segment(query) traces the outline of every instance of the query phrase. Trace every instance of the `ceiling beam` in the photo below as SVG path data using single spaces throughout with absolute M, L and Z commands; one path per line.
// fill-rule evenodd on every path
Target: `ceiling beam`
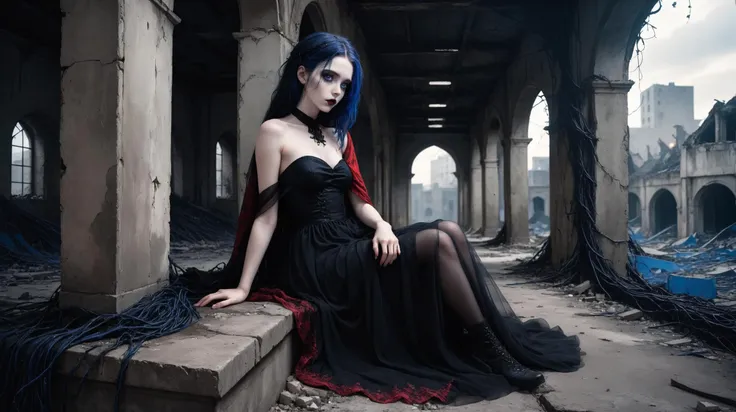
M 396 1 L 376 2 L 374 1 L 360 2 L 355 5 L 361 10 L 385 11 L 417 11 L 434 10 L 464 8 L 488 8 L 488 6 L 481 4 L 484 2 L 474 1 L 428 1 Z
M 446 72 L 428 73 L 401 73 L 389 74 L 378 76 L 383 81 L 419 81 L 426 82 L 438 80 L 443 81 L 450 81 L 454 83 L 472 80 L 489 79 L 494 79 L 504 73 L 495 65 L 491 68 L 480 68 L 458 72 L 454 74 Z

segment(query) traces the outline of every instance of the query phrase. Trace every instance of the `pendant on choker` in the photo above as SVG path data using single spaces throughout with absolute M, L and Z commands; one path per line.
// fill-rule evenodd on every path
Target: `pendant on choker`
M 296 108 L 291 112 L 298 120 L 307 126 L 309 134 L 311 139 L 321 146 L 326 146 L 326 141 L 324 136 L 320 125 L 317 120 L 310 117 L 298 109 Z

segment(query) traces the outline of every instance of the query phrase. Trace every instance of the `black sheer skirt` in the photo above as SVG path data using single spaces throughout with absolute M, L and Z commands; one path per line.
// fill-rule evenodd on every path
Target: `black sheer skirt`
M 277 302 L 294 312 L 297 334 L 302 345 L 295 376 L 307 385 L 329 389 L 341 395 L 363 394 L 375 402 L 423 403 L 433 399 L 440 402 L 499 398 L 514 390 L 506 379 L 473 355 L 464 327 L 486 320 L 510 353 L 523 365 L 537 370 L 574 371 L 582 365 L 579 339 L 540 319 L 521 321 L 515 314 L 458 225 L 448 221 L 427 222 L 394 229 L 401 248 L 401 256 L 384 268 L 374 256 L 372 241 L 375 232 L 357 219 L 347 201 L 353 176 L 344 161 L 332 168 L 320 159 L 307 156 L 296 161 L 283 172 L 277 184 L 259 194 L 259 215 L 278 203 L 278 225 L 257 275 L 249 300 Z
M 493 400 L 514 390 L 503 376 L 496 374 L 470 351 L 464 328 L 485 319 L 511 354 L 522 364 L 536 370 L 573 371 L 582 366 L 578 336 L 569 336 L 541 319 L 520 321 L 456 223 L 445 221 L 419 223 L 393 230 L 400 242 L 401 255 L 391 264 L 382 268 L 374 255 L 371 241 L 375 232 L 350 214 L 345 195 L 350 183 L 349 168 L 305 161 L 309 173 L 291 174 L 288 168 L 280 178 L 281 191 L 272 186 L 261 194 L 264 209 L 271 206 L 275 197 L 279 198 L 279 225 L 257 276 L 261 281 L 248 300 L 267 300 L 281 303 L 295 314 L 297 331 L 303 347 L 296 369 L 296 378 L 311 386 L 327 388 L 343 395 L 360 393 L 377 402 L 423 403 L 430 400 L 449 402 L 461 395 Z

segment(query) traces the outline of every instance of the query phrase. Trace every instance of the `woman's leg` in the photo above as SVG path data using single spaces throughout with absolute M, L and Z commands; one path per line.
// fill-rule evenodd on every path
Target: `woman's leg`
M 477 281 L 469 251 L 469 246 L 464 235 L 454 223 L 442 221 L 438 229 L 430 229 L 419 232 L 416 239 L 416 248 L 419 260 L 426 264 L 436 264 L 439 273 L 442 293 L 449 306 L 460 316 L 477 348 L 480 355 L 493 369 L 507 378 L 511 384 L 523 388 L 529 389 L 539 386 L 544 380 L 543 375 L 520 364 L 511 356 L 486 322 L 470 282 Z

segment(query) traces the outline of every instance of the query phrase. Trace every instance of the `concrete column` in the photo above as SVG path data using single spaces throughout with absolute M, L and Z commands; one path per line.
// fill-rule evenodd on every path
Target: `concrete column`
M 463 213 L 463 187 L 460 176 L 460 174 L 457 169 L 453 174 L 455 175 L 457 183 L 458 202 L 457 203 L 457 223 L 462 227 L 465 225 Z
M 650 222 L 649 209 L 647 187 L 645 183 L 642 187 L 642 192 L 643 196 L 641 198 L 641 228 L 642 234 L 646 235 L 650 233 Z
M 168 278 L 172 63 L 173 26 L 179 21 L 171 10 L 174 1 L 111 1 L 88 2 L 62 0 L 63 19 L 60 63 L 62 67 L 61 88 L 62 97 L 60 138 L 61 154 L 65 168 L 61 180 L 61 305 L 78 307 L 99 312 L 120 312 L 165 284 Z
M 617 273 L 625 275 L 628 256 L 628 187 L 629 180 L 628 171 L 628 117 L 627 94 L 634 81 L 597 81 L 593 83 L 597 146 L 598 163 L 596 167 L 597 190 L 596 195 L 596 223 L 601 235 L 599 241 L 604 257 L 611 261 Z
M 252 158 L 259 129 L 271 100 L 271 96 L 277 85 L 279 78 L 279 70 L 287 58 L 293 44 L 291 40 L 285 38 L 283 27 L 288 26 L 288 16 L 281 16 L 275 0 L 249 0 L 240 4 L 247 8 L 241 11 L 243 31 L 233 34 L 239 44 L 238 77 L 238 137 L 237 141 L 238 171 L 237 183 L 238 191 L 238 209 L 242 204 L 248 170 Z
M 483 192 L 484 196 L 483 205 L 483 221 L 484 235 L 492 237 L 496 235 L 500 227 L 499 214 L 499 183 L 498 160 L 495 159 L 491 160 L 486 159 L 483 164 L 483 177 L 484 187 Z
M 726 118 L 721 111 L 717 111 L 714 116 L 715 124 L 715 142 L 725 142 L 727 139 L 727 123 Z
M 526 138 L 511 138 L 504 144 L 505 176 L 505 220 L 509 244 L 529 242 L 528 209 L 528 161 L 527 157 L 528 145 L 532 139 Z
M 411 177 L 411 173 L 407 176 L 399 177 L 395 182 L 392 200 L 392 209 L 394 212 L 394 217 L 393 222 L 389 222 L 394 226 L 401 227 L 406 226 L 409 222 L 409 211 L 410 207 L 409 200 L 409 196 Z
M 483 170 L 480 163 L 474 163 L 471 166 L 470 180 L 469 184 L 471 198 L 470 209 L 471 226 L 475 231 L 483 226 L 483 175 L 482 177 Z

